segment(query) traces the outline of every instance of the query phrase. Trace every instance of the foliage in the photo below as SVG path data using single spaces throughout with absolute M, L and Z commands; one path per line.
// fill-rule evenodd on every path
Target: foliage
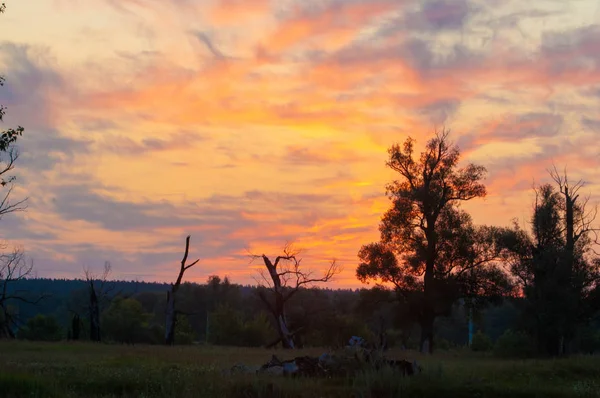
M 63 330 L 57 321 L 55 317 L 38 314 L 34 317 L 29 319 L 24 327 L 18 331 L 17 338 L 35 341 L 60 341 L 64 336 Z
M 587 222 L 583 208 L 575 206 L 573 200 L 563 201 L 560 191 L 549 183 L 535 188 L 536 199 L 531 220 L 532 234 L 528 233 L 515 224 L 514 229 L 515 241 L 510 244 L 510 254 L 506 257 L 511 266 L 511 271 L 519 285 L 526 300 L 523 307 L 523 316 L 525 328 L 535 340 L 538 353 L 555 356 L 565 354 L 578 329 L 588 323 L 600 308 L 599 294 L 600 270 L 600 262 L 590 254 L 590 240 L 586 234 Z M 566 227 L 569 202 L 579 216 L 573 228 L 579 232 L 566 233 L 571 229 Z
M 195 338 L 195 334 L 189 321 L 188 316 L 182 315 L 177 316 L 177 325 L 175 333 L 175 344 L 182 345 L 187 345 L 192 344 Z
M 575 341 L 579 352 L 587 354 L 595 354 L 600 352 L 600 331 L 588 326 L 586 327 L 580 328 L 579 332 Z
M 399 174 L 399 179 L 387 185 L 387 193 L 393 205 L 383 216 L 380 225 L 381 241 L 363 246 L 359 252 L 360 263 L 357 269 L 357 278 L 363 282 L 374 281 L 391 284 L 411 307 L 413 315 L 421 325 L 421 344 L 429 342 L 429 351 L 433 350 L 433 325 L 436 317 L 448 314 L 458 298 L 469 298 L 472 305 L 478 305 L 477 299 L 501 296 L 510 286 L 504 274 L 494 265 L 494 261 L 499 260 L 501 247 L 497 242 L 506 239 L 507 230 L 493 227 L 474 227 L 470 215 L 456 207 L 458 203 L 485 196 L 487 190 L 481 182 L 486 172 L 485 167 L 471 164 L 459 169 L 460 153 L 458 147 L 451 145 L 448 140 L 448 133 L 444 130 L 429 141 L 418 159 L 414 155 L 414 140 L 408 137 L 403 146 L 395 145 L 390 148 L 388 166 Z
M 508 329 L 503 335 L 499 337 L 494 346 L 493 352 L 495 356 L 505 358 L 526 358 L 534 356 L 536 352 L 534 341 L 524 332 L 520 331 L 515 331 Z
M 257 316 L 250 320 L 244 321 L 242 314 L 234 309 L 229 304 L 220 304 L 216 310 L 209 315 L 209 336 L 208 341 L 213 344 L 218 345 L 243 346 L 259 346 L 267 344 L 272 336 L 271 327 L 266 315 L 261 312 Z
M 246 346 L 253 347 L 258 347 L 263 345 L 272 339 L 273 337 L 272 329 L 268 317 L 264 312 L 260 312 L 251 320 L 245 322 L 243 330 L 243 339 Z
M 148 315 L 144 313 L 141 305 L 136 299 L 118 297 L 114 299 L 110 306 L 103 312 L 102 317 L 103 333 L 111 340 L 117 342 L 131 344 L 141 340 L 145 334 L 145 328 L 147 325 Z
M 471 350 L 477 352 L 486 352 L 491 350 L 494 346 L 489 336 L 488 336 L 480 330 L 474 334 L 472 339 L 471 346 Z

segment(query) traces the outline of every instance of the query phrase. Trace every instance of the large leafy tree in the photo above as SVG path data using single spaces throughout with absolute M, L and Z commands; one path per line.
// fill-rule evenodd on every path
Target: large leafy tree
M 388 167 L 397 172 L 399 178 L 387 186 L 387 193 L 393 205 L 384 215 L 380 225 L 381 241 L 361 247 L 359 254 L 360 263 L 357 272 L 358 279 L 364 282 L 374 280 L 391 284 L 410 305 L 421 327 L 420 349 L 424 352 L 433 352 L 434 321 L 437 316 L 449 313 L 452 305 L 458 298 L 465 297 L 475 298 L 499 294 L 508 284 L 502 272 L 491 264 L 500 257 L 499 239 L 505 239 L 506 231 L 498 228 L 473 226 L 470 216 L 457 207 L 458 203 L 485 196 L 487 191 L 482 183 L 486 171 L 484 167 L 472 164 L 459 168 L 460 153 L 458 148 L 448 141 L 448 131 L 442 131 L 429 140 L 424 151 L 415 158 L 413 138 L 408 138 L 403 145 L 393 145 L 389 150 Z

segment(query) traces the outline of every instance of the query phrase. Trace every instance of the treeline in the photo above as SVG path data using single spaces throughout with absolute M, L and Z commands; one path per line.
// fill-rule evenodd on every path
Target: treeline
M 374 342 L 385 332 L 388 344 L 416 348 L 419 328 L 407 316 L 408 308 L 396 300 L 392 292 L 381 289 L 336 290 L 312 288 L 301 290 L 289 301 L 287 317 L 292 328 L 301 330 L 295 339 L 300 346 L 337 346 L 345 344 L 351 335 L 361 335 Z M 268 344 L 276 338 L 275 326 L 259 297 L 259 288 L 231 283 L 228 279 L 211 276 L 206 284 L 184 283 L 178 293 L 178 343 L 205 342 L 213 344 L 259 346 Z M 46 297 L 35 305 L 15 301 L 10 304 L 12 313 L 20 319 L 20 327 L 15 326 L 16 336 L 39 340 L 56 340 L 72 338 L 89 339 L 89 287 L 85 280 L 25 279 L 9 286 L 16 291 L 25 291 L 33 297 L 41 293 Z M 127 343 L 163 344 L 164 332 L 167 284 L 119 281 L 106 281 L 111 292 L 100 302 L 102 340 Z M 461 305 L 457 304 L 449 317 L 439 319 L 438 334 L 448 347 L 466 345 L 468 338 L 467 316 Z M 514 323 L 516 311 L 513 304 L 507 302 L 504 306 L 487 310 L 476 321 L 476 329 L 485 330 L 495 339 Z M 73 319 L 79 321 L 74 327 Z M 73 331 L 78 329 L 77 337 Z
M 393 291 L 378 289 L 333 290 L 313 288 L 300 290 L 290 301 L 288 307 L 288 321 L 292 328 L 300 330 L 296 338 L 297 346 L 337 347 L 346 344 L 349 336 L 358 335 L 376 343 L 383 343 L 389 347 L 419 348 L 420 327 L 409 315 L 410 307 L 395 299 Z M 176 344 L 206 344 L 244 346 L 265 346 L 275 340 L 277 335 L 273 319 L 265 312 L 256 287 L 244 286 L 213 276 L 205 284 L 183 283 L 179 292 L 179 315 L 175 339 Z M 21 327 L 15 331 L 17 338 L 48 341 L 67 340 L 89 340 L 88 287 L 83 280 L 25 279 L 12 288 L 29 290 L 34 285 L 43 292 L 51 292 L 40 306 L 30 304 L 14 303 L 14 310 L 22 315 Z M 100 323 L 103 341 L 130 344 L 163 344 L 165 319 L 167 284 L 115 281 L 108 283 L 114 293 L 102 300 Z M 478 311 L 473 318 L 475 334 L 471 348 L 478 351 L 501 349 L 499 355 L 520 355 L 532 352 L 532 347 L 525 335 L 513 331 L 524 330 L 529 320 L 522 315 L 527 303 L 522 298 L 508 298 L 501 303 Z M 448 315 L 437 319 L 435 324 L 437 347 L 441 349 L 464 347 L 469 343 L 469 312 L 462 301 L 454 305 Z M 576 350 L 591 352 L 599 350 L 600 325 L 592 323 L 576 340 Z

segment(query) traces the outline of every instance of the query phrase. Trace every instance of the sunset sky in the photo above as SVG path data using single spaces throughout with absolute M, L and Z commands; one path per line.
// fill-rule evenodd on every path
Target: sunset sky
M 421 146 L 436 128 L 448 127 L 467 161 L 486 165 L 489 196 L 466 205 L 478 224 L 508 225 L 514 217 L 526 223 L 532 207 L 532 183 L 548 181 L 545 169 L 554 164 L 589 182 L 584 191 L 600 201 L 600 0 L 321 0 L 8 0 L 6 13 L 0 16 L 0 71 L 8 81 L 0 90 L 0 102 L 9 108 L 1 129 L 22 125 L 26 130 L 21 142 L 16 197 L 30 196 L 28 212 L 4 217 L 0 222 L 0 237 L 23 245 L 41 277 L 81 277 L 84 265 L 99 272 L 105 260 L 112 262 L 114 278 L 174 281 L 187 234 L 192 235 L 191 256 L 202 259 L 186 278 L 203 283 L 210 274 L 228 275 L 235 283 L 252 283 L 258 264 L 249 264 L 248 252 L 275 256 L 287 240 L 305 249 L 303 265 L 318 271 L 334 256 L 345 269 L 334 284 L 340 287 L 360 287 L 354 275 L 360 246 L 378 239 L 377 223 L 389 204 L 384 187 L 394 176 L 385 166 L 387 147 L 412 135 Z

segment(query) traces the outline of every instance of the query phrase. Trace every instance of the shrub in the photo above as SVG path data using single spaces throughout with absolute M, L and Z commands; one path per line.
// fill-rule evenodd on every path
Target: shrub
M 494 355 L 498 357 L 509 358 L 524 358 L 534 356 L 535 352 L 535 345 L 533 341 L 526 333 L 518 331 L 516 332 L 509 329 L 501 336 L 497 340 L 494 347 Z
M 189 318 L 185 315 L 179 315 L 177 318 L 177 322 L 175 332 L 175 344 L 180 345 L 189 345 L 194 342 L 195 334 L 193 329 L 189 321 Z
M 273 340 L 269 337 L 272 335 L 272 329 L 266 314 L 261 312 L 253 319 L 245 323 L 243 329 L 244 342 L 246 346 L 255 347 L 261 346 L 267 343 L 267 340 Z
M 596 353 L 600 351 L 600 331 L 595 330 L 590 327 L 585 327 L 580 330 L 577 337 L 576 341 L 577 347 L 579 351 L 585 354 L 592 354 Z
M 18 332 L 18 338 L 37 341 L 57 341 L 61 340 L 63 332 L 55 317 L 38 314 L 34 317 L 28 320 L 25 327 Z
M 143 308 L 137 300 L 130 298 L 122 298 L 118 297 L 112 302 L 108 309 L 104 311 L 101 318 L 101 322 L 104 332 L 109 339 L 116 342 L 132 344 L 141 342 L 143 340 L 147 323 L 148 315 L 143 312 Z
M 493 344 L 489 336 L 480 331 L 474 334 L 472 339 L 471 346 L 471 350 L 477 352 L 484 352 L 489 351 L 493 348 Z
M 435 348 L 441 350 L 448 350 L 451 348 L 451 344 L 447 339 L 443 338 L 438 338 L 435 342 Z

